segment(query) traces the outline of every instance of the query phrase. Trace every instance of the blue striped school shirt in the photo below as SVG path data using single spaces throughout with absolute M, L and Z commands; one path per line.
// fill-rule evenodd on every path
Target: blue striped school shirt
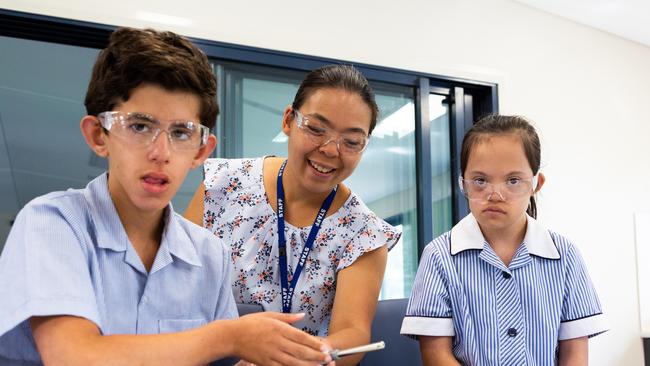
M 470 214 L 445 234 L 437 238 L 425 248 L 418 270 L 400 333 L 410 336 L 453 336 L 453 354 L 464 365 L 553 365 L 557 363 L 558 341 L 596 335 L 608 330 L 598 298 L 577 248 L 565 237 L 549 231 L 529 216 L 525 237 L 507 268 L 483 237 L 475 217 Z
M 6 364 L 13 360 L 41 362 L 35 347 L 28 321 L 31 316 L 68 315 L 86 318 L 98 326 L 102 334 L 150 334 L 180 331 L 197 327 L 213 320 L 238 317 L 229 281 L 230 265 L 224 245 L 208 231 L 186 220 L 174 212 L 170 205 L 166 210 L 163 237 L 152 267 L 148 273 L 128 238 L 108 192 L 107 175 L 103 174 L 88 184 L 85 189 L 51 193 L 35 199 L 26 205 L 18 215 L 10 233 L 0 260 L 0 359 Z

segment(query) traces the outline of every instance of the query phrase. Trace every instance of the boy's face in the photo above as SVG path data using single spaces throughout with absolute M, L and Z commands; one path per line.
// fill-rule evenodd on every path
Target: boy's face
M 216 138 L 211 134 L 206 145 L 189 150 L 176 148 L 170 144 L 169 134 L 167 130 L 172 122 L 187 121 L 200 122 L 200 98 L 194 94 L 182 91 L 170 91 L 156 85 L 144 84 L 132 90 L 129 100 L 119 104 L 112 110 L 125 113 L 138 113 L 146 115 L 161 123 L 157 126 L 162 130 L 150 144 L 135 144 L 113 130 L 115 126 L 106 134 L 102 133 L 96 137 L 102 139 L 104 146 L 91 146 L 99 155 L 107 157 L 109 162 L 109 176 L 108 181 L 110 194 L 117 208 L 122 214 L 124 209 L 135 214 L 157 213 L 166 207 L 179 188 L 190 169 L 197 167 L 209 156 L 216 144 Z M 85 125 L 82 119 L 82 130 Z M 136 126 L 138 130 L 143 128 Z

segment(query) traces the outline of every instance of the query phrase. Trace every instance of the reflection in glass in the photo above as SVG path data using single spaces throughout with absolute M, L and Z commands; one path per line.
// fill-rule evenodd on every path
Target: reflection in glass
M 450 158 L 451 154 L 450 139 L 450 127 L 449 108 L 445 101 L 445 96 L 433 94 L 429 94 L 429 101 L 430 131 L 431 151 L 432 213 L 433 237 L 436 237 L 451 229 L 452 225 L 452 208 L 451 165 Z
M 384 299 L 408 297 L 418 264 L 417 237 L 415 146 L 415 114 L 413 88 L 391 86 L 382 84 L 373 84 L 380 112 L 378 124 L 373 132 L 369 145 L 355 173 L 346 182 L 364 201 L 371 210 L 394 226 L 400 227 L 403 232 L 402 238 L 390 252 L 380 298 Z
M 291 104 L 299 85 L 296 79 L 288 77 L 284 79 L 265 80 L 260 78 L 243 77 L 242 100 L 243 155 L 240 157 L 255 157 L 267 155 L 286 156 L 286 147 L 287 137 L 281 130 L 282 119 L 285 108 Z M 299 78 L 303 76 L 295 75 Z
M 96 158 L 86 145 L 79 130 L 79 121 L 85 113 L 83 102 L 90 75 L 98 50 L 72 46 L 5 37 L 0 37 L 0 118 L 0 206 L 0 251 L 4 244 L 12 221 L 20 209 L 33 198 L 49 192 L 84 187 L 89 180 L 103 171 L 106 166 L 103 159 Z

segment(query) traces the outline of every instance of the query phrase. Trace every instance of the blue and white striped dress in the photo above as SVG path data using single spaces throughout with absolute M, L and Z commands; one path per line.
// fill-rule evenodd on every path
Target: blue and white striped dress
M 418 270 L 401 332 L 410 336 L 453 336 L 453 354 L 464 365 L 552 365 L 557 363 L 558 341 L 599 334 L 608 330 L 597 295 L 578 250 L 567 238 L 549 231 L 534 219 L 528 217 L 526 235 L 510 264 L 507 268 L 484 238 L 475 218 L 470 213 L 449 232 L 437 238 L 425 248 Z

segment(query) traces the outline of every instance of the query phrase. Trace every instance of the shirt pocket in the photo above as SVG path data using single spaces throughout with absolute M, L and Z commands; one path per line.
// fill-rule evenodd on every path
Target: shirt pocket
M 158 321 L 159 327 L 159 333 L 169 333 L 185 331 L 193 329 L 201 326 L 207 324 L 206 320 L 202 318 L 198 319 L 161 319 Z

